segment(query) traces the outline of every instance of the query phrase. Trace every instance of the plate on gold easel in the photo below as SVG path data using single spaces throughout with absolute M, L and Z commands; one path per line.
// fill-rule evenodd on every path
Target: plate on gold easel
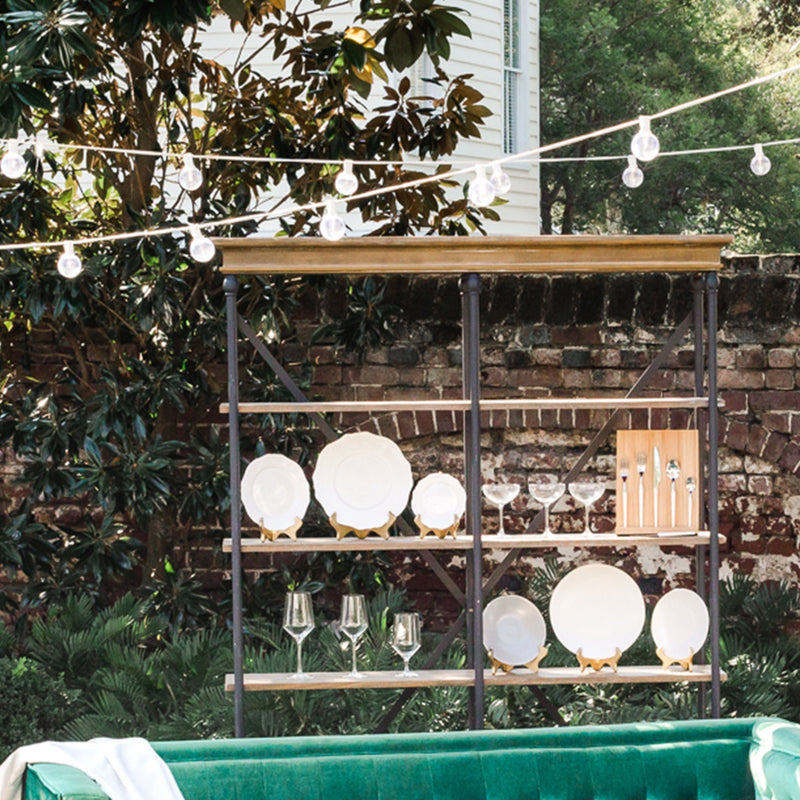
M 493 672 L 500 668 L 507 673 L 517 666 L 526 666 L 535 671 L 547 653 L 547 648 L 543 646 L 546 638 L 546 623 L 540 611 L 532 602 L 518 595 L 504 595 L 494 599 L 486 605 L 483 613 L 484 645 L 492 662 Z
M 431 531 L 441 539 L 449 533 L 455 536 L 466 509 L 466 493 L 460 482 L 454 477 L 446 473 L 439 472 L 428 475 L 418 482 L 411 496 L 411 507 L 422 536 Z
M 693 657 L 704 645 L 709 629 L 709 612 L 703 599 L 693 590 L 679 588 L 671 591 L 662 596 L 655 606 L 651 620 L 651 633 L 657 648 L 657 654 L 665 669 L 672 664 L 678 664 L 687 670 L 691 668 Z

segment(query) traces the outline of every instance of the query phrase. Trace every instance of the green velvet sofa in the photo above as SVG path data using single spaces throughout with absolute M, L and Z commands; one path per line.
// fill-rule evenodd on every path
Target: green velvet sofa
M 187 800 L 694 800 L 800 800 L 800 726 L 777 719 L 669 722 L 530 730 L 169 742 L 154 743 L 154 748 L 168 764 Z M 106 800 L 106 795 L 81 771 L 63 766 L 37 764 L 27 767 L 25 800 Z

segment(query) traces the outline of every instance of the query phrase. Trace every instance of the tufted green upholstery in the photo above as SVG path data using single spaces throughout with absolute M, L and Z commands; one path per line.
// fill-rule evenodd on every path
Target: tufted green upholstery
M 531 730 L 171 742 L 153 744 L 172 771 L 187 800 L 800 800 L 800 726 L 778 720 L 751 719 L 652 723 Z M 106 796 L 78 770 L 41 764 L 29 767 L 25 800 L 106 800 Z

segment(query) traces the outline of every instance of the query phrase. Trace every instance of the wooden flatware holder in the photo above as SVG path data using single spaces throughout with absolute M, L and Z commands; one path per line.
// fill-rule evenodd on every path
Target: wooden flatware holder
M 700 458 L 698 429 L 684 430 L 618 430 L 617 435 L 616 476 L 616 533 L 620 535 L 656 535 L 661 532 L 697 532 L 700 526 Z M 674 527 L 671 518 L 671 482 L 667 475 L 667 464 L 673 458 L 680 465 L 680 475 L 676 482 L 676 513 Z M 643 480 L 643 525 L 640 525 L 639 476 L 637 469 L 637 458 L 640 453 L 646 456 L 646 467 Z M 623 509 L 624 500 L 623 481 L 620 473 L 621 465 L 626 458 L 628 464 L 627 493 L 627 525 L 624 524 Z M 656 495 L 654 484 L 654 447 L 659 448 L 661 467 L 661 478 Z M 688 477 L 694 478 L 696 487 L 692 495 L 691 515 L 689 511 L 689 494 L 686 483 Z M 654 508 L 656 499 L 658 507 L 658 525 L 655 524 Z

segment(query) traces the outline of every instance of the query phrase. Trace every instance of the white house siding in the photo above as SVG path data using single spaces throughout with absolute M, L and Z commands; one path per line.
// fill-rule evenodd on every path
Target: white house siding
M 471 84 L 485 95 L 485 104 L 494 112 L 483 127 L 481 140 L 462 142 L 453 158 L 460 160 L 489 161 L 503 156 L 503 108 L 503 0 L 461 0 L 457 6 L 469 12 L 468 23 L 472 31 L 472 38 L 454 37 L 451 57 L 445 65 L 449 75 L 472 74 Z M 499 235 L 533 235 L 539 233 L 539 171 L 534 163 L 508 164 L 505 168 L 512 180 L 512 189 L 506 197 L 507 203 L 497 209 L 501 217 L 500 222 L 486 222 L 487 233 Z M 524 34 L 527 44 L 528 63 L 523 65 L 526 95 L 529 99 L 524 135 L 520 137 L 520 150 L 535 147 L 539 140 L 539 94 L 538 0 L 519 0 L 525 14 Z M 259 40 L 255 35 L 246 42 L 240 28 L 232 33 L 227 18 L 220 17 L 200 37 L 203 56 L 232 66 L 244 43 L 245 52 L 258 48 Z M 254 68 L 268 74 L 277 68 L 265 50 L 254 62 Z M 335 24 L 345 27 L 352 18 L 352 13 L 334 9 L 329 12 Z M 381 96 L 374 91 L 376 102 Z

